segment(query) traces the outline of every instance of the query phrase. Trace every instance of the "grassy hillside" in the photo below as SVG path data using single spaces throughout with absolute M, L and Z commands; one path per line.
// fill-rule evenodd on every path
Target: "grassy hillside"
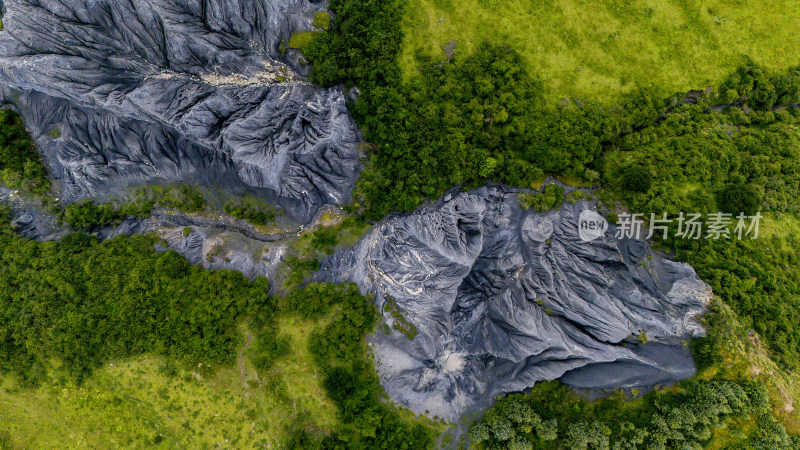
M 313 427 L 322 433 L 328 434 L 338 421 L 335 405 L 328 399 L 322 386 L 322 377 L 308 349 L 308 338 L 318 323 L 287 316 L 278 332 L 289 340 L 292 351 L 277 359 L 269 372 L 257 371 L 247 355 L 252 337 L 248 336 L 235 364 L 219 368 L 206 366 L 189 368 L 164 358 L 149 356 L 108 363 L 79 386 L 59 370 L 52 370 L 44 383 L 35 388 L 20 385 L 11 377 L 0 381 L 0 433 L 4 430 L 12 436 L 12 442 L 25 448 L 106 448 L 121 447 L 138 448 L 160 443 L 164 447 L 200 448 L 223 447 L 230 448 L 279 447 L 286 442 L 292 429 L 313 419 Z
M 800 36 L 789 26 L 780 26 L 800 21 L 800 3 L 790 0 L 768 0 L 757 2 L 733 0 L 409 0 L 403 24 L 405 38 L 401 55 L 401 66 L 406 76 L 415 69 L 414 53 L 419 49 L 433 55 L 440 55 L 450 41 L 456 43 L 455 52 L 461 55 L 471 54 L 483 40 L 507 44 L 518 50 L 524 61 L 542 77 L 548 98 L 576 98 L 592 101 L 616 100 L 620 94 L 641 86 L 653 85 L 662 87 L 669 93 L 716 85 L 741 62 L 741 55 L 749 55 L 768 68 L 777 69 L 797 64 Z
M 258 376 L 246 359 L 242 361 L 241 371 L 236 366 L 212 371 L 180 369 L 162 358 L 146 357 L 110 364 L 99 370 L 87 381 L 79 386 L 52 373 L 47 382 L 34 389 L 19 386 L 12 378 L 0 383 L 0 407 L 5 412 L 0 418 L 0 434 L 4 431 L 10 435 L 12 443 L 23 448 L 142 448 L 159 444 L 164 448 L 258 447 L 279 445 L 288 438 L 286 431 L 292 423 L 313 411 L 317 426 L 322 430 L 330 430 L 336 419 L 335 408 L 323 394 L 314 397 L 315 408 L 307 409 L 309 397 L 322 389 L 315 370 L 305 370 L 310 361 L 299 361 L 300 354 L 278 361 L 274 374 Z M 305 394 L 296 393 L 303 388 L 309 388 Z
M 367 431 L 368 446 L 391 442 L 399 445 L 416 435 L 416 449 L 430 445 L 430 433 L 441 432 L 443 427 L 426 419 L 421 421 L 407 410 L 399 410 L 379 400 L 382 395 L 371 363 L 362 352 L 366 346 L 362 335 L 348 335 L 349 323 L 359 315 L 350 304 L 344 313 L 340 307 L 312 307 L 312 311 L 288 312 L 264 323 L 256 321 L 239 329 L 242 343 L 232 364 L 205 363 L 188 365 L 183 361 L 151 355 L 141 355 L 131 358 L 111 358 L 82 381 L 76 382 L 68 369 L 56 360 L 50 362 L 34 386 L 8 373 L 0 375 L 0 448 L 316 448 L 336 445 L 337 439 L 347 438 L 357 442 L 363 441 L 362 430 L 379 427 L 378 433 Z M 361 378 L 347 385 L 359 402 L 341 410 L 342 399 L 329 395 L 332 365 L 361 371 Z M 349 337 L 357 355 L 346 355 L 344 362 L 331 353 L 321 359 L 326 346 L 345 348 Z M 293 309 L 298 296 L 284 301 L 278 309 Z M 311 294 L 323 299 L 330 289 L 323 286 Z M 374 424 L 358 418 L 364 408 Z M 364 396 L 365 385 L 375 391 L 369 396 Z

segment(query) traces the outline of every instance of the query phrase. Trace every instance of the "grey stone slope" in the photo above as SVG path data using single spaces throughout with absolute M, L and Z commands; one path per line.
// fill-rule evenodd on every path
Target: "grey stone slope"
M 643 241 L 615 240 L 613 227 L 603 237 L 588 243 L 579 238 L 577 226 L 579 212 L 595 206 L 584 201 L 542 214 L 520 209 L 515 195 L 500 187 L 485 187 L 422 207 L 412 214 L 391 217 L 374 228 L 352 251 L 340 252 L 323 265 L 319 278 L 335 282 L 354 281 L 363 291 L 373 293 L 387 323 L 395 321 L 389 307 L 383 308 L 389 298 L 397 304 L 406 320 L 415 326 L 419 333 L 412 340 L 397 330 L 378 332 L 370 339 L 383 385 L 394 400 L 419 413 L 454 420 L 467 410 L 483 407 L 498 394 L 526 389 L 539 381 L 559 378 L 581 389 L 645 387 L 686 378 L 695 372 L 691 354 L 683 341 L 704 332 L 696 320 L 711 296 L 710 287 L 698 279 L 692 267 L 666 259 L 652 251 Z M 644 332 L 649 343 L 641 344 L 640 333 Z
M 304 82 L 295 69 L 306 72 L 307 67 L 289 64 L 298 59 L 282 47 L 294 31 L 309 29 L 314 13 L 325 6 L 302 0 L 6 0 L 0 37 L 0 103 L 19 110 L 43 151 L 64 201 L 99 196 L 108 191 L 151 180 L 198 182 L 240 189 L 251 189 L 282 204 L 299 217 L 310 218 L 321 205 L 346 202 L 359 169 L 358 130 L 348 114 L 342 89 L 320 89 Z

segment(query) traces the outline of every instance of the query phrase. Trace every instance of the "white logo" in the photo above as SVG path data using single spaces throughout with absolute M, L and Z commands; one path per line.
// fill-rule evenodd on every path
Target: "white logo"
M 579 235 L 583 241 L 588 242 L 603 236 L 608 228 L 608 224 L 607 220 L 597 213 L 591 210 L 585 210 L 580 213 L 578 225 Z

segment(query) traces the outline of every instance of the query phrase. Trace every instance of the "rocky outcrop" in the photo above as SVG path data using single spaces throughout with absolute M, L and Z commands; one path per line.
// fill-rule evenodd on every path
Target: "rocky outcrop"
M 322 89 L 303 82 L 297 71 L 306 71 L 296 54 L 284 47 L 293 31 L 311 29 L 312 18 L 323 6 L 304 0 L 10 0 L 0 1 L 4 27 L 0 34 L 0 103 L 19 110 L 45 157 L 63 201 L 100 196 L 151 180 L 193 182 L 255 192 L 284 206 L 289 213 L 307 220 L 323 205 L 345 203 L 359 168 L 357 129 L 347 112 L 341 89 Z
M 583 390 L 657 385 L 685 378 L 695 373 L 691 355 L 684 340 L 704 332 L 696 320 L 712 294 L 689 265 L 673 262 L 652 251 L 645 242 L 615 239 L 613 225 L 599 238 L 587 242 L 579 236 L 578 219 L 582 211 L 595 207 L 585 201 L 543 213 L 522 210 L 511 192 L 499 187 L 487 187 L 447 197 L 410 214 L 389 218 L 374 228 L 353 250 L 336 254 L 324 265 L 319 278 L 337 282 L 356 281 L 364 292 L 371 292 L 391 329 L 377 332 L 371 343 L 384 387 L 395 400 L 417 412 L 455 420 L 466 410 L 485 405 L 492 397 L 505 392 L 524 390 L 539 381 L 559 378 Z M 410 323 L 418 333 L 408 333 Z

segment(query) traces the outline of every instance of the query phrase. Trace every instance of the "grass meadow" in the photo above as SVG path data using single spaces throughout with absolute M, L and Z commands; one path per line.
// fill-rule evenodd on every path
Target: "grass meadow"
M 51 368 L 47 382 L 35 388 L 21 386 L 10 378 L 0 379 L 0 435 L 4 432 L 12 437 L 12 445 L 22 448 L 141 448 L 149 447 L 180 448 L 281 448 L 288 438 L 286 427 L 312 419 L 319 433 L 327 433 L 337 422 L 337 407 L 327 398 L 319 371 L 308 348 L 308 339 L 316 326 L 324 326 L 326 319 L 316 322 L 285 316 L 278 332 L 290 339 L 291 353 L 278 359 L 269 372 L 257 372 L 250 361 L 247 343 L 241 350 L 235 364 L 229 367 L 186 367 L 163 358 L 145 356 L 109 364 L 94 372 L 90 378 L 79 385 L 73 382 L 56 367 Z M 243 327 L 246 343 L 248 331 Z
M 409 77 L 415 70 L 414 54 L 419 51 L 442 56 L 449 42 L 456 42 L 455 55 L 467 55 L 483 41 L 508 44 L 518 50 L 531 69 L 541 76 L 548 98 L 556 100 L 567 98 L 588 101 L 612 102 L 622 94 L 638 86 L 657 86 L 668 94 L 716 85 L 748 56 L 772 70 L 800 64 L 800 57 L 794 50 L 800 47 L 800 36 L 791 24 L 800 22 L 800 2 L 792 0 L 766 0 L 757 2 L 741 0 L 409 0 L 404 22 L 405 40 L 400 62 L 405 74 Z

